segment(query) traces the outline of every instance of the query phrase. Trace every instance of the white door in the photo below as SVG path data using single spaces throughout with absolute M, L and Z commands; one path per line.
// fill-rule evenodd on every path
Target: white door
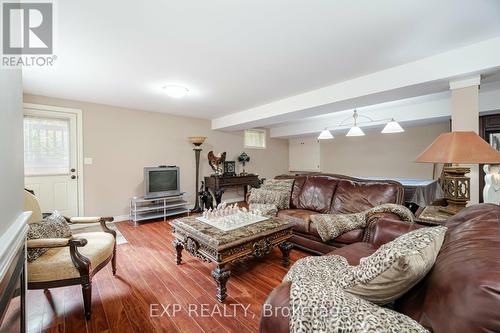
M 25 187 L 34 191 L 40 203 L 42 212 L 50 213 L 56 210 L 66 217 L 78 216 L 78 181 L 77 159 L 78 155 L 77 142 L 77 118 L 76 114 L 29 109 L 25 109 L 24 116 L 24 150 L 25 172 Z

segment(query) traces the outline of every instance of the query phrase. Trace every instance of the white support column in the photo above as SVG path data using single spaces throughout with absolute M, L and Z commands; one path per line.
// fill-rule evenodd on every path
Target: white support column
M 452 131 L 473 131 L 477 133 L 479 132 L 479 95 L 480 75 L 476 75 L 476 76 L 450 81 L 451 99 Z M 471 199 L 469 205 L 479 203 L 479 169 L 478 165 L 463 165 L 471 168 L 471 172 L 467 175 L 470 177 L 471 194 L 470 192 Z

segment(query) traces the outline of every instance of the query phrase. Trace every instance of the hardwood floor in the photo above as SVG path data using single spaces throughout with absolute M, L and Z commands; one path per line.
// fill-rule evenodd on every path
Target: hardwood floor
M 271 290 L 280 283 L 287 270 L 281 266 L 281 252 L 275 248 L 270 255 L 262 259 L 253 259 L 231 266 L 232 275 L 228 282 L 228 297 L 223 305 L 215 300 L 215 283 L 211 275 L 214 264 L 204 263 L 183 252 L 183 265 L 176 266 L 170 225 L 165 221 L 145 223 L 135 228 L 127 222 L 116 223 L 129 243 L 117 246 L 117 275 L 113 278 L 109 264 L 93 278 L 92 303 L 93 312 L 91 321 L 84 321 L 81 287 L 77 286 L 51 289 L 47 292 L 40 290 L 29 290 L 27 300 L 27 316 L 28 332 L 144 332 L 258 332 L 258 327 L 262 304 Z M 291 263 L 308 254 L 294 249 L 291 252 Z

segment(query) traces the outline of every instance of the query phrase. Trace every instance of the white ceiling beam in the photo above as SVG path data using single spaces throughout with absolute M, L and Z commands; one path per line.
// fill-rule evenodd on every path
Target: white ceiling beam
M 451 106 L 450 91 L 374 105 L 357 109 L 359 114 L 373 118 L 375 120 L 395 118 L 398 122 L 408 125 L 436 122 L 449 118 L 451 115 Z M 345 132 L 350 128 L 349 123 L 346 126 L 338 127 L 341 122 L 348 117 L 352 116 L 352 110 L 348 110 L 307 119 L 301 121 L 270 128 L 270 137 L 277 138 L 286 138 L 300 136 L 308 136 L 317 134 L 326 127 L 331 130 L 335 128 L 334 132 L 340 133 Z M 479 93 L 479 109 L 481 114 L 485 114 L 492 111 L 498 112 L 500 109 L 500 81 L 482 84 Z M 382 127 L 386 122 L 376 122 L 372 124 L 361 125 L 361 127 Z
M 364 128 L 375 127 L 383 127 L 388 120 L 392 118 L 403 124 L 410 122 L 425 122 L 443 120 L 451 115 L 449 92 L 435 94 L 394 102 L 385 103 L 368 107 L 358 108 L 359 120 L 364 122 L 363 115 L 371 118 L 375 121 L 372 123 L 361 123 L 360 127 Z M 322 116 L 307 120 L 286 125 L 271 128 L 270 133 L 270 137 L 277 138 L 285 138 L 297 136 L 307 136 L 317 134 L 326 127 L 332 131 L 334 135 L 346 132 L 351 127 L 353 122 L 348 122 L 343 126 L 338 126 L 341 122 L 352 115 L 352 110 L 347 111 L 334 113 L 328 116 Z
M 490 71 L 500 68 L 500 37 L 498 37 L 460 48 L 353 79 L 308 92 L 286 98 L 278 101 L 217 118 L 212 120 L 212 129 L 225 130 L 236 130 L 260 126 L 264 126 L 353 108 L 381 103 L 389 101 L 448 90 L 450 80 L 475 74 L 484 74 Z

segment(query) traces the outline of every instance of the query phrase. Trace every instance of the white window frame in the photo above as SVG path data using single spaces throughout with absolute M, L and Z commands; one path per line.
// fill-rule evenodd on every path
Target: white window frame
M 267 145 L 266 139 L 267 140 L 266 130 L 264 129 L 246 129 L 248 130 L 244 130 L 244 134 L 243 138 L 244 142 L 244 148 L 253 149 L 266 149 Z M 257 146 L 247 145 L 246 140 L 246 133 L 248 132 L 256 132 L 261 134 L 262 136 L 263 134 L 263 146 Z

